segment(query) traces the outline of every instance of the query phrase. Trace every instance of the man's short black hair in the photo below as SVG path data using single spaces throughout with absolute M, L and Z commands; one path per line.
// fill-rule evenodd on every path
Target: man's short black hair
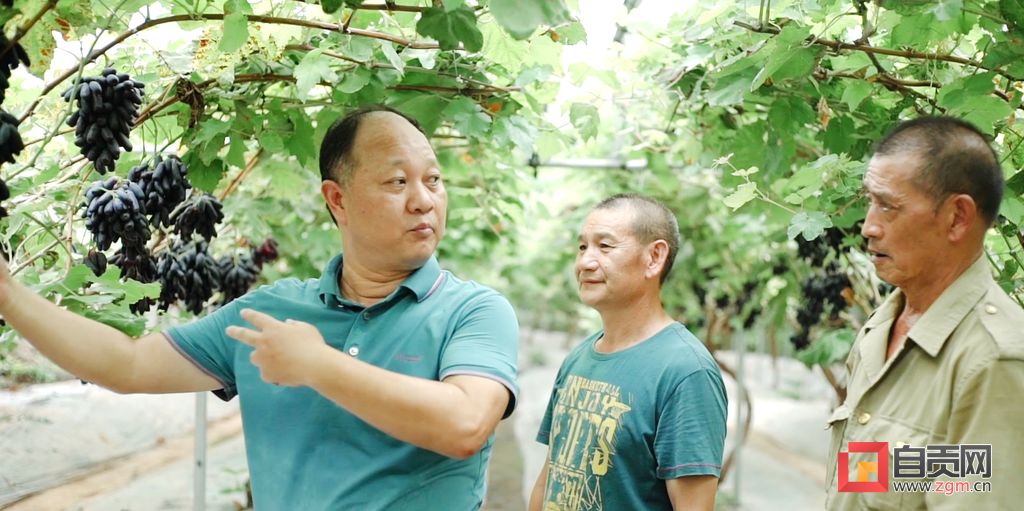
M 902 153 L 914 153 L 920 160 L 920 166 L 913 180 L 913 184 L 930 196 L 937 205 L 954 194 L 967 194 L 976 202 L 981 218 L 990 226 L 996 218 L 1001 204 L 1004 188 L 1004 179 L 998 155 L 982 132 L 968 122 L 948 116 L 926 116 L 902 123 L 878 142 L 875 151 L 875 156 L 889 156 Z
M 663 240 L 668 244 L 669 252 L 660 276 L 659 284 L 663 285 L 670 273 L 681 244 L 681 239 L 677 219 L 669 208 L 656 199 L 635 193 L 613 195 L 601 201 L 592 210 L 629 208 L 633 216 L 631 223 L 633 234 L 641 244 L 646 245 L 658 240 Z
M 356 162 L 353 154 L 353 148 L 359 127 L 364 116 L 377 112 L 388 112 L 401 116 L 425 135 L 424 131 L 418 121 L 396 109 L 382 104 L 372 104 L 362 106 L 350 112 L 332 124 L 325 134 L 320 151 L 320 169 L 322 181 L 332 180 L 346 187 L 350 182 L 356 166 Z

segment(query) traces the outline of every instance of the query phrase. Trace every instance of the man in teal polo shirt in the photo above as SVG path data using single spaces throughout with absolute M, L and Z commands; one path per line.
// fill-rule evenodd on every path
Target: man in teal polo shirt
M 202 320 L 137 339 L 53 305 L 12 279 L 4 262 L 0 261 L 0 314 L 45 355 L 76 376 L 122 393 L 152 393 L 214 391 L 225 400 L 239 394 L 255 504 L 260 511 L 411 510 L 477 510 L 485 493 L 485 473 L 495 426 L 515 408 L 518 323 L 510 305 L 499 293 L 441 270 L 433 254 L 444 233 L 447 197 L 433 149 L 415 121 L 389 108 L 375 107 L 353 112 L 328 129 L 321 151 L 322 193 L 342 236 L 345 253 L 334 258 L 318 280 L 285 279 L 245 295 Z

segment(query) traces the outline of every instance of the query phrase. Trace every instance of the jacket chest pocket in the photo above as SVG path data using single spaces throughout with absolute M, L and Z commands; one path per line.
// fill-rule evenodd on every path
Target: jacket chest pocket
M 873 415 L 848 409 L 842 413 L 846 417 L 842 421 L 842 428 L 839 432 L 833 424 L 833 441 L 831 453 L 835 458 L 830 461 L 829 471 L 837 471 L 839 449 L 844 447 L 843 442 L 882 442 L 888 445 L 887 456 L 884 465 L 888 474 L 889 487 L 887 492 L 857 493 L 851 495 L 859 504 L 855 508 L 870 511 L 904 511 L 925 509 L 924 493 L 916 492 L 893 492 L 891 482 L 896 481 L 911 481 L 915 479 L 895 479 L 894 449 L 908 445 L 915 447 L 925 447 L 933 437 L 926 429 L 913 426 L 887 416 L 877 414 Z M 851 454 L 848 462 L 855 467 L 854 460 L 882 463 L 877 454 Z M 856 469 L 849 468 L 850 477 L 855 477 Z M 837 484 L 837 479 L 833 477 L 830 484 Z

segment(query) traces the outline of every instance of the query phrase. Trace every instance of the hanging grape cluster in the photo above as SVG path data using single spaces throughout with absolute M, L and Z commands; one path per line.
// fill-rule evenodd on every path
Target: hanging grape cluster
M 193 233 L 199 233 L 208 243 L 216 234 L 216 225 L 224 219 L 221 202 L 212 195 L 207 193 L 195 194 L 168 219 L 174 224 L 174 232 L 184 239 L 191 239 Z
M 849 306 L 848 296 L 852 298 L 852 284 L 849 278 L 841 269 L 838 264 L 834 263 L 823 273 L 816 272 L 805 278 L 801 285 L 803 303 L 797 314 L 797 320 L 802 330 L 792 337 L 791 341 L 798 350 L 806 348 L 810 343 L 809 335 L 810 329 L 821 321 L 823 315 L 828 312 L 830 320 L 835 320 L 839 318 L 839 314 Z
M 218 286 L 222 294 L 221 305 L 225 305 L 247 293 L 249 289 L 259 278 L 260 270 L 251 257 L 243 257 L 223 256 L 218 262 L 221 278 Z
M 256 266 L 260 268 L 266 263 L 274 261 L 279 258 L 278 243 L 274 238 L 268 238 L 258 247 L 253 247 L 251 255 L 252 259 Z
M 27 53 L 20 43 L 16 43 L 9 51 L 0 57 L 0 103 L 4 102 L 6 91 L 10 87 L 9 80 L 12 74 L 12 70 L 17 68 L 21 62 L 27 67 L 31 66 L 31 62 Z M 0 51 L 7 47 L 10 42 L 2 30 L 0 30 Z
M 23 150 L 25 146 L 18 130 L 20 122 L 16 117 L 0 109 L 0 163 L 12 163 L 15 161 L 14 156 L 18 154 Z
M 172 304 L 180 300 L 185 303 L 186 309 L 195 314 L 199 314 L 203 309 L 205 303 L 210 299 L 217 288 L 221 277 L 217 260 L 209 252 L 209 243 L 202 241 L 185 243 L 177 240 L 170 249 L 161 254 L 157 264 L 157 269 L 162 287 L 159 299 L 161 308 L 165 310 Z
M 176 156 L 171 156 L 165 160 L 158 155 L 152 170 L 147 162 L 130 169 L 128 176 L 129 180 L 139 185 L 145 198 L 145 207 L 150 219 L 150 224 L 155 228 L 172 226 L 170 215 L 178 205 L 185 201 L 192 186 L 186 179 L 188 171 L 187 166 Z
M 97 248 L 104 251 L 110 248 L 111 244 L 121 240 L 123 245 L 129 249 L 139 252 L 143 250 L 151 235 L 146 214 L 143 191 L 138 185 L 130 181 L 122 181 L 114 176 L 102 182 L 98 182 L 86 192 L 86 209 L 82 216 L 86 219 L 86 227 L 94 236 Z
M 143 102 L 144 83 L 131 79 L 128 74 L 119 73 L 113 68 L 105 68 L 100 77 L 85 77 L 79 84 L 64 91 L 63 96 L 66 102 L 78 101 L 78 108 L 67 121 L 68 125 L 76 128 L 76 136 L 75 145 L 81 148 L 81 154 L 94 163 L 96 169 L 101 175 L 115 170 L 115 161 L 119 159 L 121 148 L 130 152 L 133 148 L 128 136 L 139 114 L 138 106 Z
M 140 250 L 136 250 L 127 246 L 122 247 L 108 262 L 120 268 L 122 277 L 145 283 L 151 283 L 157 281 L 159 277 L 156 260 L 152 255 L 149 249 L 144 247 Z M 133 313 L 141 314 L 150 310 L 156 302 L 148 297 L 144 297 L 128 307 Z
M 102 276 L 106 271 L 108 263 L 108 260 L 106 256 L 103 252 L 95 250 L 91 250 L 84 260 L 84 264 L 93 271 L 94 275 L 98 276 Z

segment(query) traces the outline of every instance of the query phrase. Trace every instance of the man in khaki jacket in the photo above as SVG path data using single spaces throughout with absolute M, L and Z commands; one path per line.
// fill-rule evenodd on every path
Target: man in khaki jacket
M 899 288 L 867 320 L 848 357 L 848 397 L 829 420 L 832 431 L 826 507 L 833 511 L 945 509 L 1024 510 L 1024 310 L 995 283 L 984 251 L 983 238 L 998 214 L 1004 185 L 999 159 L 978 130 L 966 122 L 944 117 L 927 117 L 904 123 L 880 141 L 863 180 L 871 204 L 862 230 L 879 277 Z M 889 464 L 878 463 L 887 446 L 877 445 L 874 453 L 847 453 L 849 442 L 887 442 Z M 890 483 L 872 492 L 851 492 L 850 481 L 876 482 L 886 475 Z M 840 481 L 839 461 L 848 457 L 846 481 Z

